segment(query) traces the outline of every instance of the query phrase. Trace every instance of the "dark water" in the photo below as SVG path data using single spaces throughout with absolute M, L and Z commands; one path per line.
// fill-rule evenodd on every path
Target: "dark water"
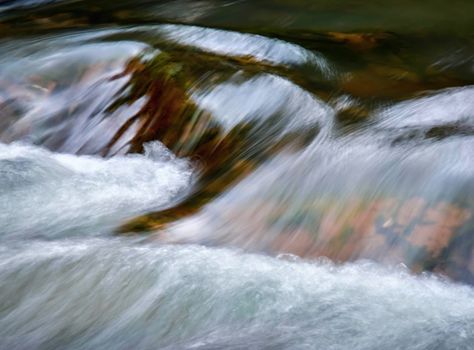
M 469 1 L 238 1 L 24 1 L 0 1 L 0 338 L 0 349 L 472 349 L 474 336 L 474 4 Z

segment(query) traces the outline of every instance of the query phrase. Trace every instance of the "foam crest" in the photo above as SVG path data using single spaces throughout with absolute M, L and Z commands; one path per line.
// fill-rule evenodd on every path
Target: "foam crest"
M 52 236 L 62 231 L 73 232 L 79 228 L 92 230 L 107 227 L 121 219 L 151 209 L 155 209 L 165 205 L 190 186 L 192 171 L 188 162 L 177 158 L 158 141 L 147 145 L 145 155 L 135 155 L 119 156 L 108 159 L 97 157 L 54 153 L 38 147 L 19 143 L 0 144 L 0 220 L 2 224 L 1 233 L 8 235 L 34 234 Z

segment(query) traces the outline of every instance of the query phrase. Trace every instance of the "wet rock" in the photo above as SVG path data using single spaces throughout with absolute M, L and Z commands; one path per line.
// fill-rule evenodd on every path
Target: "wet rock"
M 390 34 L 386 33 L 354 33 L 334 32 L 330 32 L 326 35 L 328 35 L 330 39 L 339 42 L 349 45 L 358 50 L 369 50 L 373 49 L 381 44 L 381 42 L 390 38 Z
M 215 80 L 196 83 L 203 74 L 198 55 L 187 53 L 196 59 L 193 66 L 182 64 L 176 56 L 162 53 L 146 63 L 131 62 L 128 70 L 133 72 L 131 81 L 132 88 L 129 94 L 118 103 L 126 103 L 146 95 L 147 102 L 136 116 L 140 126 L 132 142 L 132 150 L 139 152 L 143 142 L 158 139 L 179 156 L 192 158 L 199 169 L 200 176 L 194 193 L 178 206 L 137 219 L 135 229 L 133 221 L 119 229 L 124 232 L 133 231 L 143 232 L 145 223 L 148 231 L 160 228 L 176 219 L 182 213 L 193 213 L 228 187 L 254 170 L 260 164 L 280 150 L 290 146 L 300 147 L 317 134 L 322 125 L 330 122 L 327 118 L 332 111 L 314 97 L 286 79 L 267 74 L 254 77 L 251 73 L 239 72 L 228 77 L 225 69 L 215 72 Z

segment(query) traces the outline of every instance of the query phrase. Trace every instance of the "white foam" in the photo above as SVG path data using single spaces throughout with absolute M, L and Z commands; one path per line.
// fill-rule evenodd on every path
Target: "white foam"
M 155 142 L 147 145 L 145 155 L 118 156 L 110 159 L 88 156 L 80 156 L 53 153 L 41 148 L 24 144 L 0 144 L 0 212 L 1 232 L 5 235 L 35 234 L 53 236 L 62 230 L 73 231 L 81 227 L 91 229 L 94 234 L 93 228 L 107 226 L 119 220 L 144 211 L 165 205 L 190 186 L 192 171 L 188 162 L 174 157 L 161 143 Z
M 57 346 L 82 349 L 126 349 L 131 347 L 143 349 L 170 348 L 206 348 L 365 349 L 468 349 L 474 341 L 474 291 L 471 287 L 453 284 L 430 276 L 413 277 L 402 267 L 387 268 L 364 262 L 346 264 L 339 266 L 326 262 L 289 261 L 222 249 L 213 249 L 194 246 L 170 246 L 134 245 L 118 240 L 90 240 L 32 243 L 0 248 L 0 278 L 11 282 L 0 286 L 4 301 L 0 310 L 0 342 L 5 346 L 34 344 L 38 350 Z

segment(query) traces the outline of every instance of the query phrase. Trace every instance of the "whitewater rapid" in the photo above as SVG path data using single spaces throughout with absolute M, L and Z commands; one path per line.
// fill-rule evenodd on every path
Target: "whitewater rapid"
M 192 187 L 193 171 L 188 160 L 177 158 L 159 142 L 147 144 L 144 155 L 117 156 L 110 159 L 55 153 L 36 146 L 18 143 L 0 145 L 0 223 L 0 279 L 9 282 L 0 284 L 0 349 L 128 349 L 132 347 L 143 349 L 276 349 L 281 348 L 320 349 L 468 349 L 474 341 L 474 289 L 428 275 L 412 276 L 404 266 L 384 267 L 366 261 L 336 265 L 326 260 L 308 261 L 289 255 L 274 257 L 249 254 L 239 250 L 211 248 L 194 245 L 162 245 L 152 242 L 145 243 L 139 238 L 112 238 L 113 223 L 137 213 L 168 205 Z
M 367 262 L 351 263 L 338 266 L 326 261 L 303 261 L 291 256 L 276 258 L 246 254 L 239 251 L 195 246 L 159 246 L 115 239 L 82 239 L 57 242 L 34 241 L 21 245 L 12 243 L 0 249 L 0 278 L 9 282 L 1 285 L 2 302 L 0 310 L 0 348 L 5 349 L 48 349 L 57 348 L 80 349 L 311 349 L 470 349 L 474 341 L 474 290 L 470 287 L 452 284 L 432 276 L 415 277 L 402 267 L 385 268 Z
M 110 232 L 120 221 L 150 210 L 155 210 L 167 205 L 185 193 L 192 185 L 193 171 L 188 160 L 177 158 L 159 142 L 146 144 L 144 155 L 133 154 L 106 159 L 99 157 L 55 153 L 39 147 L 22 143 L 0 144 L 0 234 L 2 238 L 37 237 L 51 238 L 79 234 L 95 235 Z
M 3 1 L 0 11 L 11 19 L 0 25 L 6 31 L 0 42 L 0 255 L 0 350 L 122 350 L 175 349 L 472 350 L 474 342 L 474 287 L 433 273 L 413 273 L 411 269 L 428 269 L 442 273 L 454 268 L 459 281 L 472 282 L 472 230 L 474 162 L 474 87 L 469 64 L 473 52 L 462 40 L 451 48 L 442 36 L 407 33 L 405 28 L 429 27 L 444 28 L 425 6 L 404 12 L 398 31 L 384 33 L 394 26 L 384 16 L 374 15 L 376 22 L 363 20 L 363 31 L 382 20 L 381 33 L 359 33 L 346 22 L 321 33 L 321 24 L 333 16 L 338 24 L 342 15 L 318 10 L 320 5 L 297 10 L 310 15 L 298 29 L 285 6 L 267 6 L 248 1 L 170 1 L 84 2 L 57 0 Z M 162 89 L 177 88 L 196 108 L 191 121 L 171 108 L 170 118 L 190 125 L 176 124 L 177 144 L 153 134 L 173 149 L 191 149 L 209 135 L 222 135 L 222 143 L 209 143 L 217 149 L 228 141 L 238 163 L 217 151 L 214 157 L 226 159 L 208 179 L 200 172 L 208 159 L 190 151 L 190 158 L 180 158 L 158 141 L 145 144 L 143 154 L 130 154 L 135 136 L 167 120 L 167 93 L 156 94 L 137 79 L 162 54 L 178 64 L 169 73 L 186 68 Z M 304 259 L 288 253 L 287 245 L 354 250 L 341 262 L 324 258 Z M 164 211 L 176 220 L 161 230 L 120 237 L 117 230 L 136 219 L 154 221 Z M 206 22 L 206 11 L 229 11 L 222 22 Z M 243 177 L 223 186 L 221 180 L 241 168 Z M 376 206 L 392 201 L 398 209 L 376 212 Z M 387 254 L 386 265 L 356 258 L 368 256 L 382 262 Z M 412 204 L 423 197 L 423 213 Z M 245 24 L 251 13 L 263 19 Z M 438 11 L 443 23 L 447 17 L 464 19 Z M 417 25 L 406 26 L 413 14 Z M 47 3 L 52 13 L 39 11 Z M 148 77 L 155 86 L 162 78 Z M 73 9 L 84 8 L 80 19 Z M 285 17 L 268 16 L 279 10 Z M 435 66 L 446 65 L 437 73 Z

